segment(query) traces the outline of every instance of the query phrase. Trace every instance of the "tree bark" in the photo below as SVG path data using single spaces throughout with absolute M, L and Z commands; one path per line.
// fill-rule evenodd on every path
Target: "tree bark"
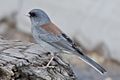
M 52 61 L 51 65 L 56 67 L 53 68 L 41 68 L 46 65 L 50 59 L 51 55 L 50 57 L 49 53 L 45 52 L 45 50 L 40 47 L 39 46 L 39 45 L 32 43 L 24 43 L 20 41 L 5 40 L 0 37 L 0 80 L 76 80 L 75 76 L 71 69 L 69 65 L 68 64 L 65 68 L 63 65 L 59 64 L 59 62 L 55 60 Z

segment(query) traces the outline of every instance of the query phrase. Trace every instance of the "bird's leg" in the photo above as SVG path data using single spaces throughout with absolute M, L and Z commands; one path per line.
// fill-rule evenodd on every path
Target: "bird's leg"
M 41 67 L 44 68 L 54 68 L 54 66 L 50 66 L 50 63 L 53 61 L 54 57 L 54 53 L 51 53 L 50 51 L 51 56 L 52 56 L 48 63 L 46 64 L 48 65 Z
M 49 66 L 52 61 L 53 61 L 54 57 L 52 56 L 50 60 L 47 64 L 46 67 L 51 67 L 51 68 L 55 66 Z

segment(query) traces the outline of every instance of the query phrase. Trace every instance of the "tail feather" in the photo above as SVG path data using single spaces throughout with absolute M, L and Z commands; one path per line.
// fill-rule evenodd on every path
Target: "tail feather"
M 81 59 L 84 61 L 96 70 L 102 74 L 106 73 L 107 71 L 97 63 L 93 60 L 91 59 L 87 56 L 82 53 L 79 49 L 74 46 L 71 46 L 76 50 L 77 54 L 80 56 L 80 60 Z M 78 54 L 78 53 L 79 53 L 80 54 Z
M 85 55 L 81 55 L 80 58 L 92 67 L 96 70 L 102 74 L 106 73 L 107 71 L 102 67 L 94 61 Z

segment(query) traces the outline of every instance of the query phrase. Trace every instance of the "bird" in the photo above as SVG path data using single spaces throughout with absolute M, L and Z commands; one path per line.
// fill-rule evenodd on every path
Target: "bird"
M 86 55 L 85 54 L 80 48 L 76 47 L 76 46 L 73 40 L 62 31 L 60 30 L 62 29 L 58 28 L 58 26 L 53 23 L 46 12 L 45 12 L 41 9 L 33 9 L 29 12 L 28 13 L 31 23 L 31 28 L 32 34 L 34 38 L 39 45 L 44 48 L 48 51 L 52 53 L 54 53 L 51 55 L 55 55 L 53 54 L 56 53 L 61 53 L 65 51 L 73 53 L 73 54 L 78 56 L 79 58 L 92 67 L 100 73 L 103 74 L 107 72 L 105 69 L 92 59 L 90 58 Z M 50 60 L 46 66 L 48 67 L 54 58 L 54 56 L 50 59 Z

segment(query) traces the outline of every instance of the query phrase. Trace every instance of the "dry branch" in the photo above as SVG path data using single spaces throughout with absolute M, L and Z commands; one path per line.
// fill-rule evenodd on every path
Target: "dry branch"
M 57 62 L 56 60 L 52 61 L 51 65 L 56 67 L 54 68 L 44 68 L 46 69 L 40 68 L 45 65 L 46 65 L 50 58 L 50 55 L 48 54 L 44 54 L 46 53 L 43 49 L 39 47 L 39 45 L 31 43 L 24 43 L 20 41 L 15 41 L 5 40 L 0 37 L 0 80 L 76 80 L 74 75 L 70 67 L 68 66 L 65 67 Z

